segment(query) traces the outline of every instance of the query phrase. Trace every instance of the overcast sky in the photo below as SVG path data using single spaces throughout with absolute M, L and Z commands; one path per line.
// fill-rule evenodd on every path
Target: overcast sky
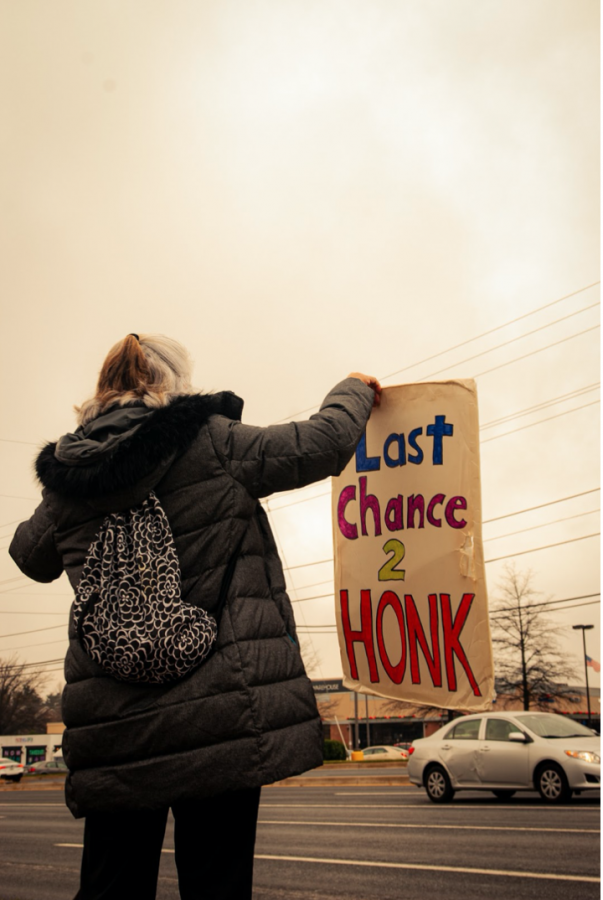
M 0 1 L 0 185 L 3 301 L 0 513 L 0 657 L 14 649 L 26 663 L 61 658 L 70 594 L 65 578 L 47 587 L 21 579 L 6 550 L 16 523 L 32 514 L 40 494 L 31 472 L 37 446 L 75 427 L 72 406 L 92 395 L 98 370 L 109 347 L 130 331 L 167 333 L 190 347 L 198 389 L 232 389 L 245 398 L 244 421 L 262 426 L 311 409 L 348 371 L 364 370 L 392 384 L 435 377 L 477 377 L 480 408 L 485 558 L 491 599 L 506 561 L 533 572 L 535 589 L 560 602 L 552 620 L 563 627 L 563 643 L 583 683 L 581 637 L 570 625 L 594 623 L 588 638 L 590 654 L 599 659 L 599 537 L 599 468 L 599 20 L 595 0 L 65 0 Z M 317 596 L 295 606 L 300 627 L 334 623 L 331 564 L 305 565 L 332 557 L 328 483 L 270 500 L 272 522 L 288 566 L 293 599 Z M 313 634 L 321 677 L 341 674 L 335 634 Z M 49 687 L 62 681 L 59 663 L 49 665 Z

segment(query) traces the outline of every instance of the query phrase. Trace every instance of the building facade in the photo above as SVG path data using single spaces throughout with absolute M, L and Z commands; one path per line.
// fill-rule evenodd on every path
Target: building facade
M 408 704 L 368 695 L 354 693 L 345 688 L 341 679 L 312 680 L 318 706 L 323 722 L 324 737 L 341 741 L 349 750 L 379 744 L 409 744 L 414 740 L 429 736 L 449 721 L 451 717 L 447 710 L 414 707 Z M 585 687 L 566 688 L 563 697 L 540 696 L 537 708 L 569 717 L 588 726 L 588 713 Z M 520 698 L 498 694 L 491 707 L 491 711 L 518 711 L 523 708 Z M 591 726 L 600 732 L 600 690 L 590 688 Z

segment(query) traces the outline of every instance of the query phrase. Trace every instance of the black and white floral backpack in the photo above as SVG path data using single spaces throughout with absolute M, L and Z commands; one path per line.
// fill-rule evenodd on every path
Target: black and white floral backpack
M 173 537 L 167 517 L 156 495 L 152 492 L 141 504 L 131 509 L 108 515 L 88 552 L 74 602 L 74 620 L 79 640 L 86 653 L 110 675 L 120 681 L 161 684 L 183 678 L 202 663 L 214 648 L 217 635 L 217 619 L 200 608 L 181 600 L 180 568 Z M 218 619 L 233 572 L 237 549 L 227 568 L 220 592 Z

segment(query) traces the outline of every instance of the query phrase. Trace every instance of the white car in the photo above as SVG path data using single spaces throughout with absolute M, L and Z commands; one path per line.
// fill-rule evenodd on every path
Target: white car
M 430 800 L 437 803 L 449 802 L 457 790 L 490 790 L 501 800 L 509 799 L 518 791 L 538 790 L 543 800 L 550 803 L 560 803 L 569 800 L 573 791 L 600 790 L 600 739 L 593 731 L 571 720 L 557 714 L 521 711 L 465 716 L 455 720 L 429 737 L 412 742 L 408 764 L 409 779 L 414 784 L 425 789 Z
M 2 757 L 0 759 L 0 778 L 9 781 L 19 782 L 23 776 L 24 766 L 20 763 L 18 763 L 11 759 Z
M 385 745 L 368 746 L 362 750 L 364 760 L 393 760 L 402 761 L 408 759 L 408 751 L 400 747 Z

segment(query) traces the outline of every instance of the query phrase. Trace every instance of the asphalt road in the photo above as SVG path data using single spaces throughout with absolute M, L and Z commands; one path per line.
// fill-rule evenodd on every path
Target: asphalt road
M 594 900 L 599 897 L 599 802 L 583 794 L 566 806 L 552 808 L 542 804 L 536 794 L 519 795 L 503 804 L 487 793 L 459 793 L 451 805 L 435 806 L 426 799 L 424 792 L 412 787 L 311 787 L 267 787 L 263 792 L 256 854 L 255 897 L 259 900 L 413 900 L 510 900 Z M 63 805 L 60 791 L 24 791 L 0 793 L 0 900 L 72 900 L 77 889 L 83 822 L 73 820 Z M 167 827 L 157 900 L 178 900 L 171 825 Z

